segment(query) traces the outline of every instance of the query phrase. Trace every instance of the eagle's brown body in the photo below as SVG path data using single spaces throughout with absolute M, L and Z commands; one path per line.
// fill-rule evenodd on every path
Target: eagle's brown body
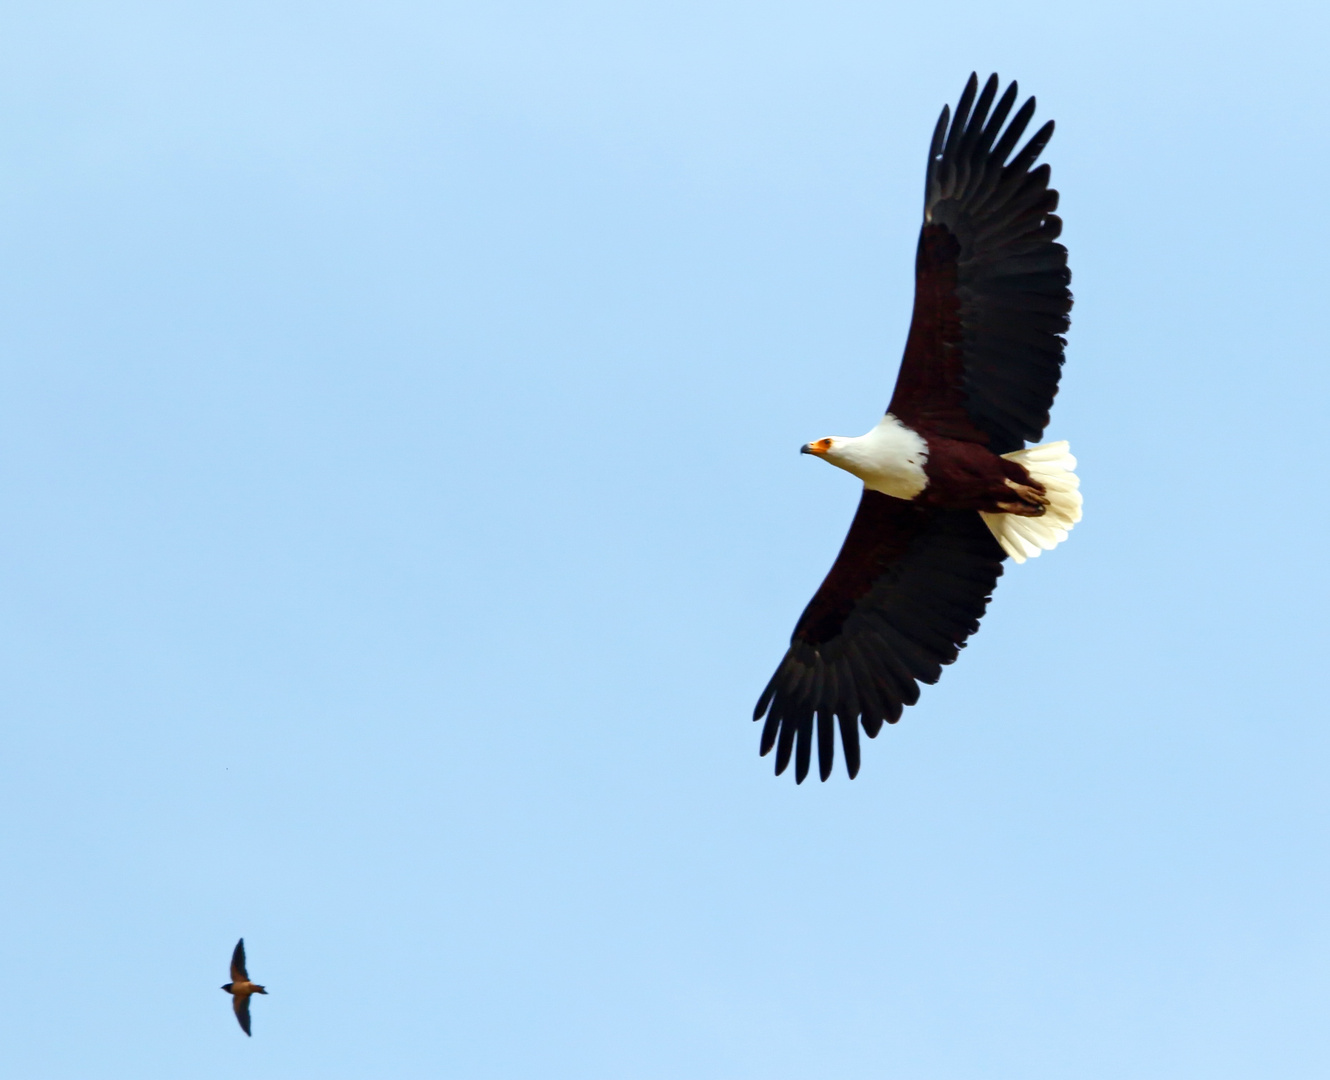
M 924 468 L 929 484 L 913 501 L 920 505 L 938 508 L 1013 513 L 1025 516 L 1042 516 L 1047 505 L 1042 484 L 1031 477 L 1029 471 L 1016 461 L 1005 459 L 978 443 L 933 436 L 927 438 L 928 458 Z

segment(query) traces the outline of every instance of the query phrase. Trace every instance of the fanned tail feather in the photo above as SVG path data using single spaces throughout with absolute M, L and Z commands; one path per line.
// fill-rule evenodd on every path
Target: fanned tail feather
M 1082 516 L 1082 498 L 1075 470 L 1077 463 L 1065 440 L 1002 454 L 1003 458 L 1017 462 L 1045 488 L 1048 504 L 1043 516 L 1027 517 L 1014 514 L 980 512 L 981 517 L 1003 549 L 1018 563 L 1037 556 L 1044 550 L 1050 550 L 1067 538 L 1069 532 Z

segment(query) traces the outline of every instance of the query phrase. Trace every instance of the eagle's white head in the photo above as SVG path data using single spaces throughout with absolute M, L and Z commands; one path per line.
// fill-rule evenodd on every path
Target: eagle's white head
M 888 412 L 879 423 L 866 434 L 858 437 L 827 437 L 805 444 L 800 451 L 821 458 L 861 479 L 867 488 L 902 499 L 913 499 L 929 484 L 924 467 L 928 458 L 928 445 L 922 437 Z

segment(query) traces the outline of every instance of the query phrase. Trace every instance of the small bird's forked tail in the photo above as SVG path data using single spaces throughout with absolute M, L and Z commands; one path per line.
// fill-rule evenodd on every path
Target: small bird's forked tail
M 1048 504 L 1042 516 L 1030 517 L 1013 514 L 980 512 L 981 517 L 1003 549 L 1018 563 L 1037 556 L 1044 550 L 1050 550 L 1066 538 L 1072 527 L 1082 518 L 1082 498 L 1075 470 L 1077 463 L 1065 440 L 1007 453 L 1001 456 L 1023 466 L 1032 478 L 1045 487 Z

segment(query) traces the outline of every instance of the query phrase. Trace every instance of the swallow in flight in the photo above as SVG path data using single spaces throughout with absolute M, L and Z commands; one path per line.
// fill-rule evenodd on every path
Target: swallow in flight
M 231 982 L 220 988 L 233 995 L 233 1006 L 238 1022 L 247 1036 L 251 1036 L 251 1026 L 249 1008 L 250 996 L 255 993 L 267 995 L 264 986 L 251 982 L 247 973 L 244 942 L 242 937 L 235 947 L 231 961 Z

